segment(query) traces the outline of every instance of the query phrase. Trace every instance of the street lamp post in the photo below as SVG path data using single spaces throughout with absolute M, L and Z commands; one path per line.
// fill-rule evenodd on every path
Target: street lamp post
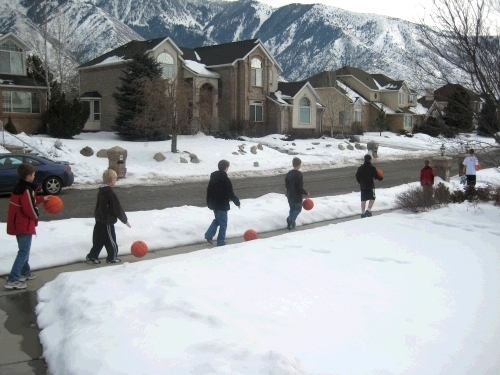
M 3 123 L 0 119 L 0 129 L 2 132 L 2 147 L 5 147 L 4 130 L 3 127 Z
M 444 144 L 443 142 L 440 148 L 441 154 L 441 156 L 444 156 L 444 153 L 446 149 L 444 145 Z

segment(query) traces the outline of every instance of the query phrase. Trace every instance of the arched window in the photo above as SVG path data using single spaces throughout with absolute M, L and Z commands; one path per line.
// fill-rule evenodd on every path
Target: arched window
M 300 108 L 299 123 L 304 124 L 310 124 L 311 122 L 311 104 L 310 100 L 306 97 L 304 97 L 300 100 L 299 105 L 300 103 Z
M 173 57 L 169 54 L 165 52 L 161 52 L 157 57 L 157 61 L 160 65 L 162 69 L 162 77 L 165 79 L 173 79 L 175 75 L 175 68 L 174 61 Z
M 0 45 L 0 73 L 3 73 L 20 75 L 24 74 L 24 68 L 22 50 L 16 44 L 9 40 Z
M 257 58 L 253 58 L 251 61 L 251 82 L 252 86 L 262 86 L 262 64 L 261 60 Z

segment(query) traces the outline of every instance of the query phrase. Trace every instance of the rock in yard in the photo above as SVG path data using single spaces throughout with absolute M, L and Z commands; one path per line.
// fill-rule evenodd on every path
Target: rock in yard
M 84 156 L 89 157 L 93 155 L 94 153 L 94 151 L 89 147 L 87 146 L 80 150 L 80 154 Z
M 158 162 L 164 161 L 167 158 L 161 153 L 159 152 L 155 154 L 153 158 Z
M 187 159 L 183 158 L 185 157 L 180 157 L 180 162 L 183 163 L 188 163 Z

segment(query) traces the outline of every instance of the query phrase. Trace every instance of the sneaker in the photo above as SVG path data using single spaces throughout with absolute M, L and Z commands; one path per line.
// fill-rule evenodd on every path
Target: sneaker
M 213 244 L 213 239 L 209 238 L 206 238 L 206 240 L 209 244 Z
M 20 277 L 18 281 L 23 282 L 27 281 L 28 280 L 32 280 L 36 278 L 36 275 L 35 274 L 31 274 L 27 276 L 23 275 Z
M 27 285 L 26 284 L 19 281 L 9 281 L 5 284 L 4 288 L 9 289 L 26 289 L 27 287 Z
M 92 258 L 91 257 L 87 255 L 86 258 L 86 260 L 94 264 L 100 264 L 101 262 L 100 260 Z
M 292 223 L 289 218 L 286 219 L 287 223 L 287 229 L 290 230 L 292 229 Z
M 366 217 L 366 213 L 362 213 L 361 216 L 361 218 L 365 218 Z
M 372 217 L 372 215 L 371 211 L 367 210 L 365 212 L 366 217 Z
M 106 260 L 106 263 L 120 263 L 121 261 L 121 259 L 115 258 L 117 259 L 110 260 Z

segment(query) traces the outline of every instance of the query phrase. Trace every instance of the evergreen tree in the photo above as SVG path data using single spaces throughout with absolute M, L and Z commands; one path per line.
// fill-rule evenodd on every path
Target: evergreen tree
M 52 95 L 59 95 L 61 91 L 59 83 L 55 80 L 53 74 L 49 72 L 48 76 L 49 78 L 49 82 L 47 85 L 45 71 L 42 59 L 37 55 L 33 54 L 28 56 L 26 61 L 27 65 L 27 76 L 31 78 L 36 82 L 44 83 L 45 87 L 50 85 Z
M 499 121 L 496 104 L 494 100 L 490 97 L 488 97 L 481 111 L 478 121 L 478 134 L 490 136 L 496 133 L 500 130 Z
M 4 127 L 4 130 L 7 131 L 12 134 L 18 134 L 17 130 L 15 126 L 12 121 L 11 117 L 9 115 L 8 120 Z
M 445 110 L 445 116 L 444 120 L 450 131 L 457 133 L 460 131 L 471 131 L 473 128 L 473 114 L 471 106 L 471 99 L 469 94 L 462 86 L 457 86 L 448 99 L 448 103 Z
M 120 137 L 129 140 L 149 139 L 150 136 L 144 132 L 144 127 L 137 123 L 134 118 L 139 115 L 148 107 L 147 98 L 147 94 L 144 90 L 144 85 L 138 85 L 136 81 L 146 78 L 153 80 L 161 76 L 161 69 L 158 63 L 153 59 L 143 54 L 137 54 L 126 66 L 120 79 L 121 83 L 116 92 L 113 96 L 117 104 L 118 110 L 117 116 L 115 120 L 115 125 L 113 128 Z
M 52 98 L 44 115 L 44 121 L 47 125 L 47 134 L 55 138 L 71 139 L 73 136 L 81 133 L 89 116 L 89 109 L 85 107 L 80 100 L 75 98 L 71 101 L 66 100 L 65 94 L 63 93 Z
M 389 120 L 384 109 L 382 109 L 378 112 L 376 120 L 375 118 L 375 124 L 377 129 L 380 133 L 380 137 L 381 136 L 381 132 L 384 131 L 388 130 Z

